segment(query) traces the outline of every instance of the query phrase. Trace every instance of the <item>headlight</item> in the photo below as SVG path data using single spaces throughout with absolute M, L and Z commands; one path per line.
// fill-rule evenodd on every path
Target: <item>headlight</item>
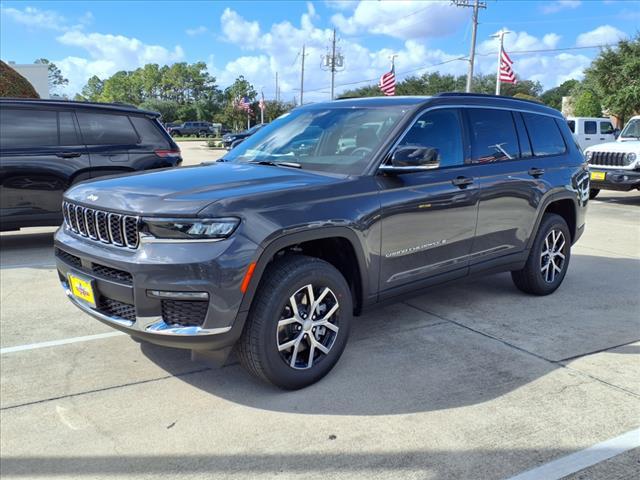
M 585 158 L 586 156 L 587 161 L 590 161 L 592 157 L 593 153 L 592 151 L 589 151 L 585 153 Z
M 229 237 L 240 223 L 240 220 L 236 218 L 192 219 L 165 219 L 143 218 L 143 231 L 158 239 L 223 239 Z
M 628 153 L 626 154 L 627 162 L 630 163 L 634 162 L 637 158 L 637 157 L 636 153 L 635 153 L 631 152 L 633 153 Z

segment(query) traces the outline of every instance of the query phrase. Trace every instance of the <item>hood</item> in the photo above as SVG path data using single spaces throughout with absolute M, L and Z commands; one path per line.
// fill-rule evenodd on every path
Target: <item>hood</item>
M 591 146 L 585 149 L 585 153 L 590 151 L 597 152 L 640 152 L 640 140 L 626 139 Z
M 260 165 L 253 165 L 218 162 L 201 166 L 183 167 L 111 177 L 81 183 L 69 189 L 65 194 L 66 199 L 95 208 L 143 215 L 182 216 L 194 216 L 205 207 L 220 200 L 334 183 L 337 178 L 292 168 Z

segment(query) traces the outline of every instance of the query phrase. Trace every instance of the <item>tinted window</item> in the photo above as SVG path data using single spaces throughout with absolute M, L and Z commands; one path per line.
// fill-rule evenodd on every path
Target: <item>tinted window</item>
M 421 116 L 402 139 L 398 146 L 413 146 L 436 149 L 438 153 L 438 160 L 441 167 L 460 165 L 464 164 L 463 153 L 463 148 L 462 131 L 460 123 L 459 111 L 451 109 L 437 110 L 428 112 Z
M 517 130 L 520 147 L 521 155 L 522 158 L 531 157 L 532 155 L 532 151 L 531 146 L 521 113 L 517 112 L 513 112 L 513 117 L 515 121 Z
M 575 133 L 575 121 L 571 120 L 569 121 L 567 121 L 567 123 L 571 132 L 574 133 Z
M 130 118 L 141 139 L 141 143 L 146 144 L 150 144 L 164 146 L 168 146 L 168 142 L 165 136 L 163 135 L 155 121 L 146 117 L 132 116 Z
M 584 126 L 584 133 L 587 134 L 596 134 L 597 132 L 597 125 L 595 121 L 585 121 Z
M 614 130 L 613 125 L 609 122 L 600 122 L 601 135 L 602 134 L 613 134 Z
M 5 148 L 47 146 L 58 146 L 58 139 L 57 112 L 48 110 L 14 109 L 0 108 L 0 147 Z
M 560 131 L 557 125 L 552 117 L 542 115 L 523 113 L 525 123 L 531 142 L 534 155 L 539 156 L 560 154 L 566 152 L 566 147 Z
M 86 144 L 91 145 L 126 144 L 134 144 L 138 143 L 138 137 L 132 125 L 127 116 L 123 115 L 119 115 L 95 113 L 78 112 L 78 119 L 84 140 Z
M 60 145 L 78 145 L 82 142 L 79 141 L 72 112 L 59 112 L 59 123 Z
M 472 140 L 472 162 L 480 163 L 507 160 L 519 158 L 520 154 L 518 140 L 511 112 L 505 110 L 483 109 L 467 109 Z

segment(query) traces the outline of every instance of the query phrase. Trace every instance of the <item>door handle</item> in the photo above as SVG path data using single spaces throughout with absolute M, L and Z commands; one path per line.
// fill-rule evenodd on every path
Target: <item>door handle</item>
M 585 137 L 585 140 L 591 140 L 591 138 L 589 137 Z
M 545 170 L 540 168 L 530 168 L 528 172 L 529 175 L 535 178 L 542 176 L 545 172 Z
M 80 157 L 82 153 L 78 152 L 60 152 L 62 153 L 57 153 L 56 156 L 60 158 L 71 158 Z
M 600 140 L 605 140 L 605 138 L 601 137 Z
M 474 182 L 473 178 L 460 176 L 453 179 L 452 180 L 452 184 L 459 187 L 460 188 L 465 188 L 469 185 L 473 184 Z

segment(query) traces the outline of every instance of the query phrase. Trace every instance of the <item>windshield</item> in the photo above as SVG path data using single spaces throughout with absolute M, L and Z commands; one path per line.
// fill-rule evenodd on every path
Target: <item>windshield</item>
M 635 138 L 640 139 L 640 119 L 631 119 L 627 124 L 623 130 L 620 135 L 621 138 L 626 137 Z
M 406 107 L 397 106 L 381 108 L 347 108 L 341 107 L 295 110 L 278 118 L 228 153 L 222 160 L 239 163 L 256 162 L 282 163 L 294 163 L 305 169 L 347 174 L 361 174 L 370 160 L 372 153 L 377 149 L 391 129 L 406 112 Z

